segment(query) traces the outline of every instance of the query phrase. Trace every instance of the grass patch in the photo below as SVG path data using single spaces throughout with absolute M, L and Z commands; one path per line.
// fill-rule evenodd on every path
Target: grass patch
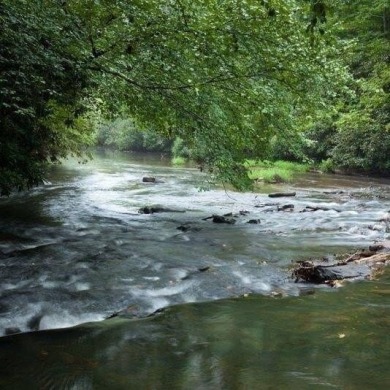
M 291 172 L 308 172 L 310 169 L 310 165 L 306 164 L 297 163 L 288 161 L 277 161 L 273 163 L 275 167 L 278 168 L 290 171 Z
M 268 183 L 278 183 L 291 182 L 295 174 L 298 173 L 306 172 L 310 169 L 310 165 L 296 163 L 287 161 L 275 161 L 277 162 L 263 161 L 247 160 L 245 164 L 249 170 L 249 177 L 254 180 L 261 181 Z
M 280 183 L 289 182 L 292 180 L 293 174 L 291 171 L 278 168 L 256 168 L 254 169 L 250 169 L 249 173 L 249 177 L 254 180 L 261 181 L 268 183 Z
M 185 165 L 187 161 L 185 158 L 181 157 L 173 157 L 171 161 L 173 165 Z

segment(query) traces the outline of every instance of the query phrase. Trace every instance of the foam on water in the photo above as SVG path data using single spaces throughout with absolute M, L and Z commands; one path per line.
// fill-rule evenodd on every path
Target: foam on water
M 101 314 L 96 314 L 86 313 L 75 315 L 66 310 L 56 313 L 43 315 L 40 321 L 39 326 L 40 330 L 50 329 L 57 328 L 64 328 L 71 327 L 77 325 L 81 323 L 90 322 L 100 321 L 104 319 L 104 316 Z
M 388 183 L 374 183 L 371 189 L 365 179 L 354 180 L 348 177 L 342 182 L 334 177 L 314 176 L 294 187 L 267 187 L 267 191 L 294 191 L 297 195 L 291 198 L 271 199 L 265 193 L 236 193 L 214 188 L 207 192 L 199 192 L 193 185 L 203 176 L 197 171 L 163 166 L 160 160 L 147 165 L 125 159 L 120 162 L 98 157 L 89 165 L 66 165 L 56 170 L 59 176 L 50 178 L 51 184 L 31 192 L 0 199 L 0 267 L 2 275 L 0 297 L 0 328 L 17 327 L 28 332 L 30 322 L 45 328 L 67 326 L 105 316 L 135 304 L 141 315 L 172 304 L 225 298 L 249 293 L 271 294 L 276 288 L 294 296 L 298 288 L 288 276 L 291 260 L 336 253 L 355 247 L 366 247 L 373 242 L 389 238 L 390 191 Z M 138 213 L 139 207 L 157 205 L 180 211 L 143 215 Z M 237 222 L 233 225 L 216 224 L 206 217 L 232 213 Z M 156 176 L 162 183 L 142 183 L 142 176 Z M 341 182 L 343 194 L 332 193 L 331 189 L 338 189 Z M 190 227 L 184 233 L 176 229 L 184 224 Z M 285 205 L 293 205 L 290 211 L 280 211 Z M 307 212 L 307 206 L 323 208 Z M 256 224 L 247 224 L 250 219 L 261 221 Z M 376 193 L 385 193 L 379 199 Z

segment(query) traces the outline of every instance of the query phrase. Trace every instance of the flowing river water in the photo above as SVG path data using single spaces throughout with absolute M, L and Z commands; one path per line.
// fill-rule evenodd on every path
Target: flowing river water
M 50 181 L 45 186 L 0 200 L 0 335 L 0 389 L 300 389 L 323 388 L 352 389 L 386 389 L 389 384 L 389 271 L 377 281 L 354 282 L 339 290 L 297 283 L 290 277 L 292 260 L 327 257 L 389 239 L 390 182 L 385 180 L 306 174 L 289 186 L 264 186 L 251 193 L 237 193 L 220 187 L 200 192 L 198 186 L 204 184 L 205 177 L 195 169 L 172 167 L 159 156 L 101 153 L 85 166 L 71 160 L 52 170 Z M 236 224 L 216 224 L 206 217 L 234 213 Z M 273 191 L 295 191 L 296 197 L 271 199 L 267 194 Z M 164 208 L 164 212 L 144 214 L 138 212 L 140 208 L 153 205 Z M 157 177 L 157 183 L 142 183 L 143 176 Z M 118 316 L 103 320 L 118 312 Z

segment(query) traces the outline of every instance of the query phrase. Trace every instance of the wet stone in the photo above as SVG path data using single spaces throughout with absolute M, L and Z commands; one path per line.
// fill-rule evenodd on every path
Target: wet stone
M 143 177 L 142 180 L 142 182 L 147 183 L 154 183 L 156 182 L 156 178 L 154 177 Z
M 175 229 L 182 231 L 183 232 L 190 232 L 188 231 L 197 232 L 201 230 L 201 228 L 199 227 L 195 227 L 189 224 L 183 224 L 179 226 Z
M 224 216 L 214 215 L 212 219 L 213 223 L 217 223 L 222 224 L 222 223 L 229 224 L 235 224 L 236 220 L 233 218 L 226 217 Z
M 292 204 L 285 204 L 287 205 L 279 206 L 278 206 L 277 210 L 280 211 L 284 211 L 289 212 L 294 210 L 294 205 Z
M 9 328 L 5 328 L 4 333 L 5 336 L 7 336 L 20 333 L 23 331 L 20 328 L 16 327 L 7 327 Z

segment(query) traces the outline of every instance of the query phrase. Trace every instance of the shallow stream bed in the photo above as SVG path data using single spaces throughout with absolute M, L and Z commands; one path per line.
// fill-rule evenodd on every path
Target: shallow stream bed
M 390 183 L 384 180 L 307 174 L 289 186 L 264 186 L 251 193 L 237 193 L 220 188 L 204 192 L 197 190 L 205 178 L 195 169 L 173 167 L 159 157 L 111 154 L 96 154 L 94 160 L 85 166 L 71 160 L 53 170 L 49 183 L 35 190 L 0 200 L 0 333 L 29 332 L 0 339 L 1 378 L 0 388 L 22 389 L 33 380 L 37 388 L 64 388 L 93 389 L 98 388 L 269 389 L 326 387 L 352 389 L 386 388 L 389 356 L 389 275 L 377 281 L 353 283 L 340 290 L 295 283 L 291 276 L 292 260 L 327 257 L 389 239 Z M 217 224 L 206 218 L 214 214 L 223 215 L 230 212 L 236 220 L 235 224 Z M 158 204 L 169 211 L 153 214 L 139 214 L 139 208 Z M 270 199 L 268 192 L 295 191 L 296 197 Z M 91 321 L 99 322 L 63 330 L 35 331 L 73 326 Z M 143 176 L 158 178 L 157 183 L 142 183 Z M 117 312 L 122 316 L 105 321 L 99 321 Z M 156 316 L 145 317 L 164 307 L 164 312 Z

